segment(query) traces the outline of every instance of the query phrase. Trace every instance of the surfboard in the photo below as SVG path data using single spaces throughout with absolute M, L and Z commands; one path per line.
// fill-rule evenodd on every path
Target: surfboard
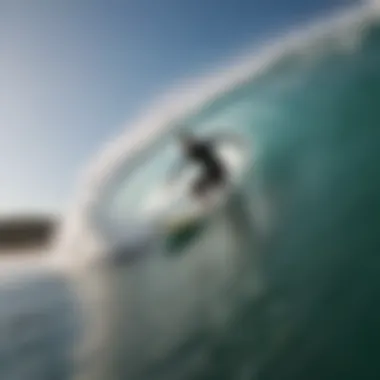
M 181 219 L 171 219 L 167 222 L 165 230 L 165 242 L 168 253 L 176 252 L 180 251 L 184 247 L 191 241 L 201 234 L 205 229 L 207 225 L 208 220 L 206 215 L 190 216 L 186 215 Z
M 173 232 L 173 233 L 185 230 L 190 226 L 194 225 L 195 224 L 200 220 L 202 219 L 203 215 L 204 214 L 200 212 L 198 213 L 192 213 L 179 215 L 172 218 L 169 218 L 165 223 L 167 230 Z

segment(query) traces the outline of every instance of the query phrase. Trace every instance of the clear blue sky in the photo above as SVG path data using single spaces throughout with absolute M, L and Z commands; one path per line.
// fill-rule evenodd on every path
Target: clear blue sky
M 123 123 L 134 118 L 142 109 L 167 88 L 184 78 L 199 73 L 207 66 L 222 62 L 226 57 L 241 51 L 243 47 L 277 34 L 297 24 L 353 3 L 353 0 L 108 0 L 0 0 L 0 213 L 36 210 L 62 210 L 72 194 L 79 170 L 106 141 L 117 133 Z

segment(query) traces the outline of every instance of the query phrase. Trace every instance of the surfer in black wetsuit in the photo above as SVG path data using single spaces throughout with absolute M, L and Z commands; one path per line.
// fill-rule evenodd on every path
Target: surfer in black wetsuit
M 182 148 L 185 158 L 185 162 L 191 161 L 201 166 L 202 172 L 200 176 L 193 186 L 192 191 L 192 195 L 198 198 L 202 198 L 207 194 L 209 190 L 215 189 L 217 187 L 225 185 L 227 181 L 227 177 L 226 168 L 218 157 L 212 141 L 199 139 L 188 134 L 181 134 L 180 139 Z

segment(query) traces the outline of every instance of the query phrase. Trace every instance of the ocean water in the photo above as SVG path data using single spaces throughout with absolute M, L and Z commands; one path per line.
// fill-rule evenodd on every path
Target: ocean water
M 236 193 L 222 211 L 212 216 L 209 226 L 196 231 L 172 251 L 161 241 L 152 248 L 143 244 L 144 255 L 125 255 L 105 269 L 90 267 L 88 286 L 103 290 L 87 320 L 100 316 L 93 333 L 104 328 L 107 344 L 92 350 L 101 352 L 98 357 L 87 362 L 94 375 L 88 379 L 185 380 L 285 380 L 380 379 L 380 275 L 380 110 L 380 23 L 376 17 L 367 17 L 365 22 L 352 21 L 326 35 L 321 42 L 313 40 L 274 59 L 267 68 L 181 121 L 199 134 L 234 132 L 251 146 L 255 157 Z M 89 214 L 93 226 L 116 246 L 117 230 L 110 221 L 119 213 L 134 217 L 153 187 L 170 168 L 176 157 L 171 131 L 145 153 L 132 172 L 120 170 L 105 186 L 105 196 Z M 128 230 L 122 224 L 121 234 L 124 238 Z
M 227 323 L 211 338 L 208 330 L 201 334 L 187 337 L 182 348 L 150 368 L 146 378 L 170 378 L 163 375 L 169 370 L 173 378 L 218 379 L 303 380 L 380 379 L 380 99 L 380 23 L 373 20 L 349 34 L 350 28 L 340 36 L 332 36 L 329 46 L 310 46 L 297 53 L 290 53 L 279 60 L 269 70 L 208 105 L 185 121 L 200 133 L 216 131 L 223 125 L 255 142 L 257 149 L 257 164 L 247 173 L 243 187 L 245 196 L 252 204 L 245 203 L 242 207 L 261 226 L 263 219 L 255 205 L 264 203 L 269 227 L 249 232 L 255 235 L 255 244 L 244 248 L 246 258 L 260 254 L 260 263 L 256 258 L 250 273 L 259 271 L 264 285 L 259 296 L 247 297 L 236 303 Z M 183 358 L 195 354 L 199 348 L 205 361 L 191 376 Z

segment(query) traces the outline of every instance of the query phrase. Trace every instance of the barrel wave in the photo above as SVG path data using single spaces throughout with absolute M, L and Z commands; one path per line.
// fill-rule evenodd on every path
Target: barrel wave
M 117 169 L 114 176 L 99 191 L 98 201 L 92 201 L 85 218 L 116 247 L 119 237 L 134 229 L 147 232 L 139 253 L 139 241 L 134 241 L 130 257 L 89 274 L 90 279 L 106 289 L 96 302 L 103 318 L 107 345 L 98 362 L 97 378 L 176 379 L 300 379 L 377 379 L 380 372 L 379 292 L 380 208 L 380 110 L 380 24 L 377 17 L 368 11 L 361 11 L 320 38 L 310 40 L 284 53 L 222 95 L 205 102 L 179 120 L 199 134 L 212 134 L 222 131 L 233 132 L 251 145 L 254 157 L 243 179 L 224 207 L 213 214 L 205 227 L 184 238 L 172 253 L 165 244 L 165 239 L 143 220 L 136 218 L 138 208 L 154 185 L 170 168 L 175 158 L 174 150 L 176 129 L 168 129 L 155 144 L 146 149 L 125 168 Z M 134 227 L 125 229 L 123 214 Z

